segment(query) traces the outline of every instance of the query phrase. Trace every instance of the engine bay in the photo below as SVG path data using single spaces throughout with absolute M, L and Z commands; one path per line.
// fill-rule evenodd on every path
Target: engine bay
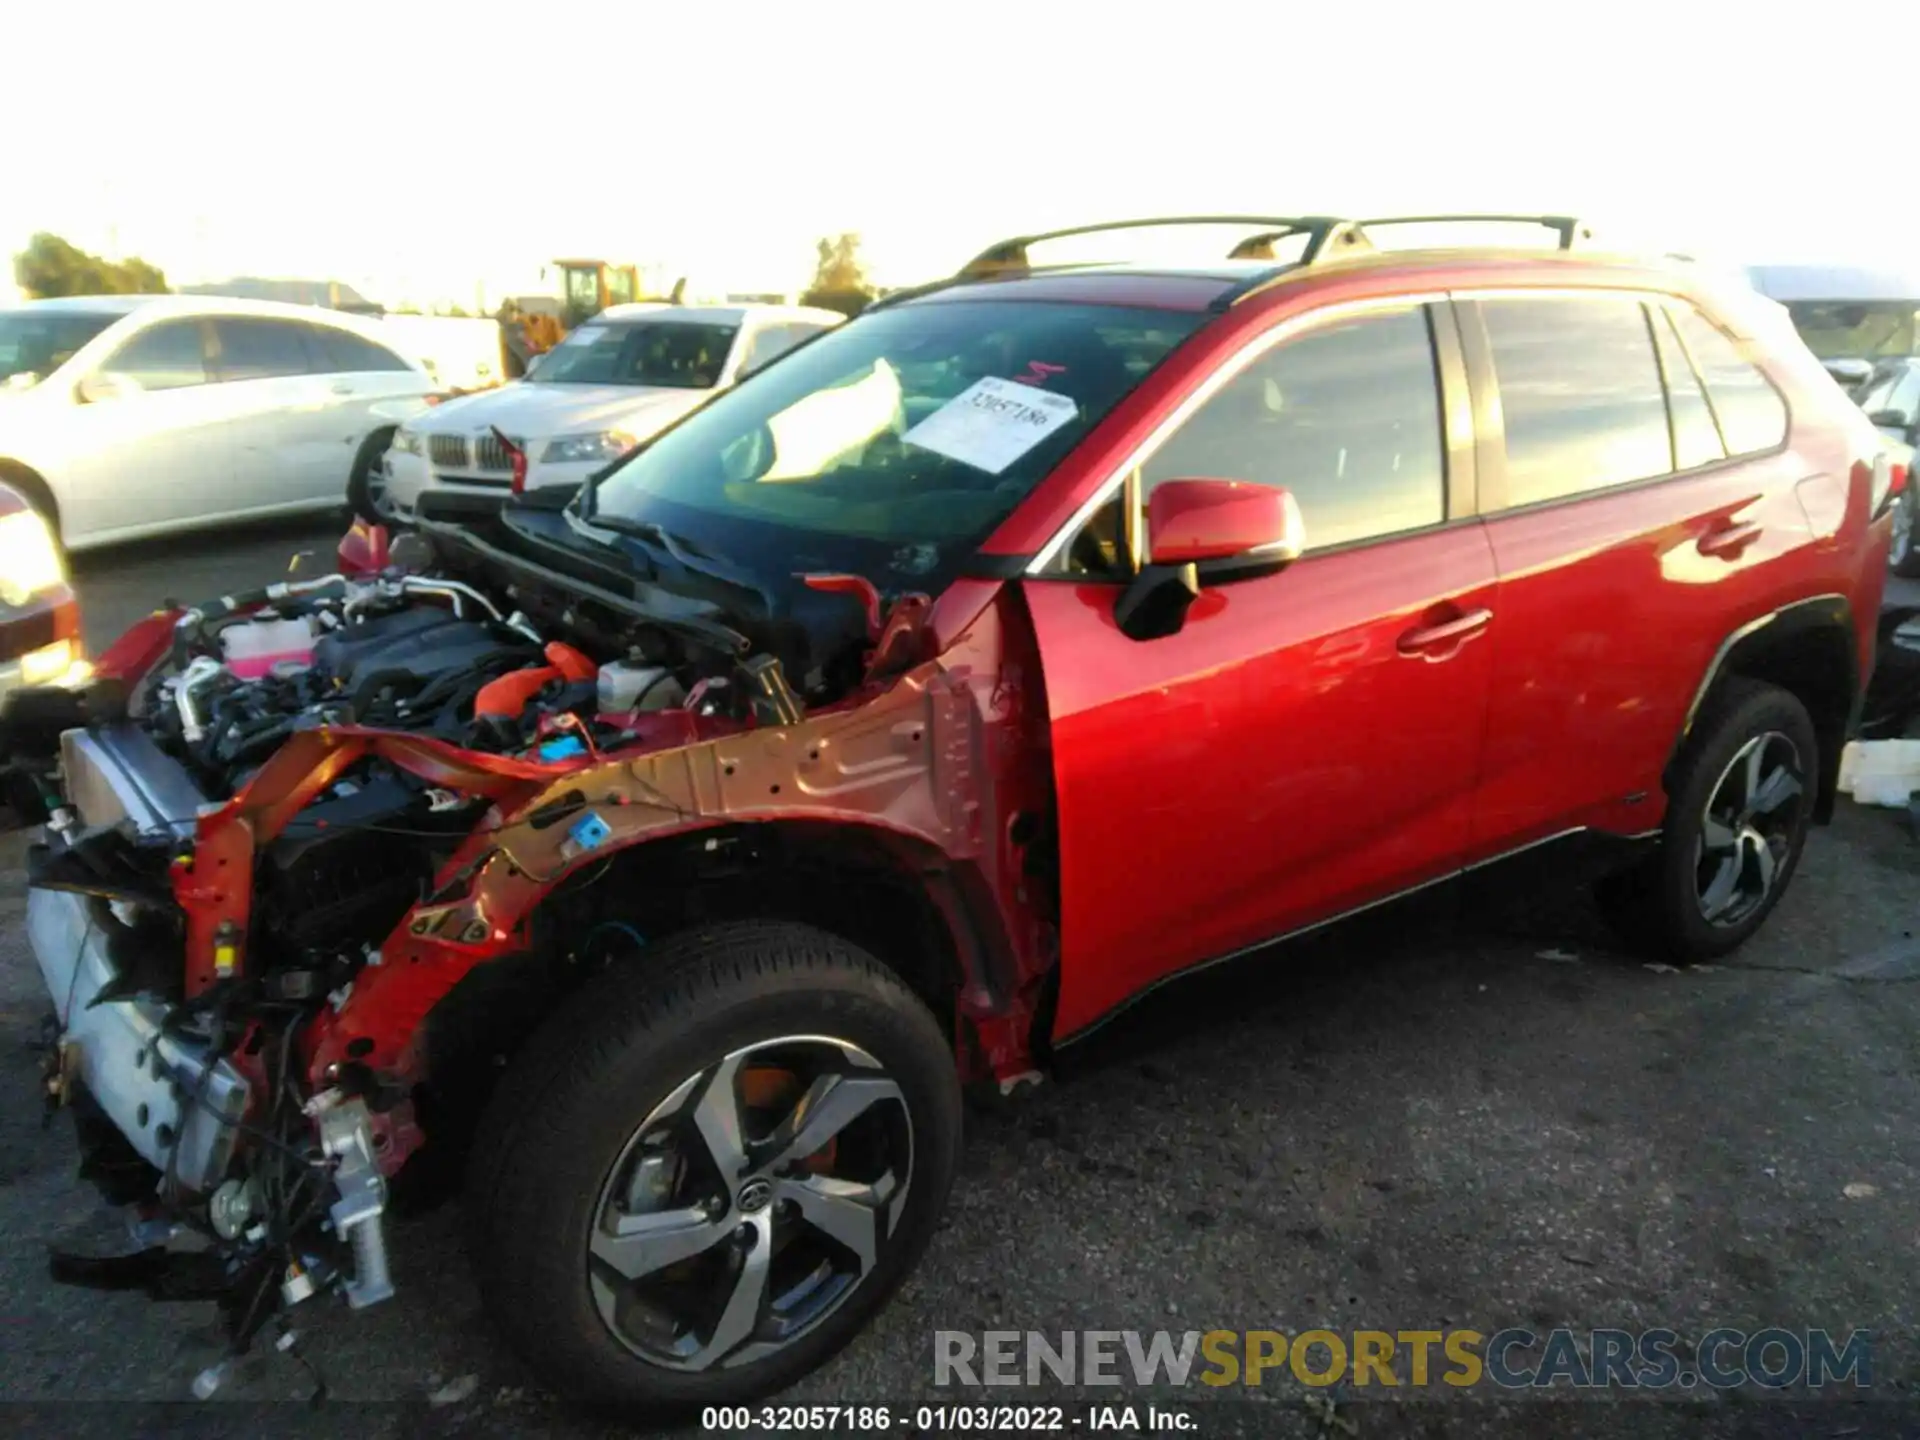
M 781 658 L 699 606 L 630 600 L 563 575 L 503 574 L 483 553 L 387 542 L 375 531 L 371 548 L 342 547 L 342 571 L 155 613 L 102 657 L 99 682 L 83 694 L 33 696 L 8 710 L 8 748 L 49 757 L 38 778 L 48 833 L 28 858 L 34 930 L 81 937 L 71 973 L 45 972 L 66 1032 L 98 1043 L 103 1002 L 126 1000 L 153 1030 L 136 1051 L 78 1074 L 57 1050 L 47 1069 L 47 1099 L 81 1116 L 86 1167 L 114 1203 L 134 1206 L 153 1235 L 197 1234 L 207 1245 L 190 1256 L 145 1244 L 135 1259 L 56 1255 L 55 1274 L 75 1282 L 220 1302 L 238 1355 L 269 1317 L 325 1289 L 367 1305 L 390 1294 L 382 1222 L 389 1186 L 431 1129 L 467 1122 L 422 1114 L 420 1092 L 376 1073 L 354 1041 L 335 1062 L 316 1059 L 356 985 L 384 965 L 383 944 L 476 869 L 505 863 L 486 837 L 501 826 L 504 790 L 525 796 L 557 774 L 769 725 L 794 725 L 808 714 Z M 889 636 L 869 586 L 830 576 L 817 589 L 858 622 L 860 665 L 907 657 L 925 602 L 903 609 Z M 553 875 L 607 837 L 603 820 L 576 795 L 521 826 L 563 825 Z M 575 965 L 609 927 L 577 909 L 578 936 L 539 947 L 523 933 L 488 934 L 490 948 Z M 327 752 L 283 798 L 275 760 L 329 736 L 377 737 Z M 831 704 L 860 668 L 811 666 L 808 700 Z M 272 827 L 259 830 L 235 821 L 263 787 L 272 797 Z M 493 1030 L 527 1018 L 495 1003 Z M 238 896 L 219 872 L 232 863 L 247 880 Z M 78 989 L 83 972 L 99 976 L 97 994 Z M 437 750 L 395 753 L 416 738 Z

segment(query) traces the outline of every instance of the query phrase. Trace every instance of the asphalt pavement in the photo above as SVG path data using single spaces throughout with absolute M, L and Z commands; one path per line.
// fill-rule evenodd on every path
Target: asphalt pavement
M 1581 894 L 1535 894 L 1451 928 L 1344 944 L 1200 984 L 1123 1022 L 1065 1078 L 1004 1111 L 972 1115 L 962 1178 L 933 1251 L 899 1297 L 846 1353 L 786 1400 L 819 1404 L 1064 1402 L 1069 1430 L 1090 1428 L 1089 1403 L 1148 1405 L 1191 1417 L 1194 1435 L 1881 1435 L 1920 1430 L 1914 1256 L 1920 1237 L 1920 939 L 1920 848 L 1901 814 L 1842 804 L 1765 932 L 1728 963 L 1677 973 L 1617 954 Z M 219 1347 L 211 1309 L 61 1289 L 47 1281 L 43 1244 L 93 1212 L 64 1118 L 42 1129 L 31 1043 L 44 1008 L 12 885 L 0 894 L 0 1096 L 0 1320 L 0 1424 L 38 1433 L 591 1434 L 619 1428 L 548 1403 L 488 1328 L 447 1211 L 395 1226 L 396 1300 L 358 1315 L 326 1303 L 298 1316 L 303 1349 L 329 1386 L 325 1405 L 305 1408 L 312 1378 L 287 1357 L 263 1355 L 205 1407 L 177 1404 Z M 1308 1391 L 1290 1380 L 1239 1391 L 958 1391 L 933 1388 L 934 1330 L 1499 1330 L 1671 1329 L 1693 1339 L 1718 1326 L 1872 1331 L 1871 1386 L 1772 1395 L 1756 1387 L 1492 1397 L 1488 1388 Z M 166 594 L 190 600 L 281 574 L 296 548 L 326 560 L 331 532 L 286 529 L 117 552 L 79 565 L 89 639 L 96 647 Z

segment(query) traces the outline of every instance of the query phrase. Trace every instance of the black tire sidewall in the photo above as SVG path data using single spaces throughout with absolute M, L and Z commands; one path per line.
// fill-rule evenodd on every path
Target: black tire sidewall
M 665 1037 L 649 1025 L 648 1043 L 623 1043 L 636 1020 L 633 987 L 654 988 L 645 974 L 609 974 L 592 983 L 552 1021 L 571 1029 L 575 1056 L 590 1057 L 551 1077 L 536 1106 L 492 1166 L 490 1194 L 470 1197 L 488 1212 L 476 1232 L 492 1250 L 482 1258 L 483 1290 L 509 1336 L 568 1400 L 681 1414 L 708 1404 L 741 1402 L 786 1387 L 817 1367 L 851 1339 L 918 1262 L 937 1224 L 956 1168 L 960 1134 L 959 1090 L 951 1053 L 928 1011 L 870 959 L 864 965 L 752 974 L 707 993 L 680 991 L 657 1014 L 676 1023 Z M 676 1086 L 736 1049 L 783 1034 L 821 1034 L 852 1042 L 872 1054 L 902 1089 L 914 1126 L 913 1171 L 907 1205 L 876 1269 L 838 1309 L 793 1345 L 746 1368 L 689 1374 L 647 1364 L 621 1344 L 602 1321 L 586 1282 L 586 1248 L 605 1179 L 638 1125 Z M 510 1070 L 503 1087 L 521 1079 Z
M 353 516 L 374 523 L 381 523 L 383 518 L 374 511 L 370 491 L 370 475 L 372 466 L 380 460 L 391 443 L 398 427 L 385 427 L 370 434 L 357 453 L 353 469 L 350 475 L 346 495 L 346 505 Z
M 1687 961 L 1715 959 L 1736 949 L 1765 923 L 1794 878 L 1804 850 L 1821 771 L 1817 734 L 1805 707 L 1795 696 L 1774 686 L 1736 681 L 1710 708 L 1695 744 L 1689 748 L 1669 803 L 1658 867 L 1658 882 L 1649 900 L 1659 908 L 1657 929 L 1671 958 Z M 1788 850 L 1769 897 L 1737 926 L 1717 927 L 1700 914 L 1696 890 L 1695 857 L 1704 807 L 1727 765 L 1746 742 L 1769 730 L 1786 734 L 1800 753 L 1803 775 Z

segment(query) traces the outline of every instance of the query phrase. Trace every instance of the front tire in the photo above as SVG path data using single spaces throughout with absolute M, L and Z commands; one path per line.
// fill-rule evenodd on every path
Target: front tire
M 1793 694 L 1772 685 L 1738 678 L 1726 681 L 1701 717 L 1678 769 L 1657 851 L 1642 866 L 1601 883 L 1598 898 L 1607 917 L 1636 948 L 1679 963 L 1707 962 L 1732 952 L 1760 928 L 1790 883 L 1804 848 L 1820 772 L 1817 735 L 1805 706 Z
M 370 434 L 358 451 L 349 479 L 346 497 L 348 509 L 354 517 L 372 523 L 385 523 L 386 519 L 379 508 L 384 491 L 384 473 L 385 455 L 396 433 L 396 427 L 385 427 Z
M 590 982 L 553 1016 L 503 1078 L 474 1150 L 468 1200 L 483 1298 L 505 1337 L 555 1391 L 572 1400 L 667 1416 L 754 1399 L 794 1383 L 846 1345 L 914 1267 L 930 1240 L 955 1174 L 961 1135 L 960 1091 L 950 1045 L 928 1008 L 880 962 L 831 935 L 797 924 L 743 920 L 683 933 Z

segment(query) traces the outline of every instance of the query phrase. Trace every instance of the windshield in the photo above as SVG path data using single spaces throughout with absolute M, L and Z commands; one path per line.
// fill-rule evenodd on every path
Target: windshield
M 593 323 L 575 329 L 541 361 L 529 384 L 584 384 L 693 389 L 707 389 L 716 385 L 739 327 L 737 323 L 642 320 L 633 322 Z
M 600 483 L 591 499 L 594 516 L 655 523 L 754 568 L 841 569 L 866 574 L 882 587 L 938 588 L 925 577 L 947 577 L 1079 439 L 1204 320 L 1203 314 L 1082 304 L 959 300 L 882 308 L 821 336 L 749 382 L 720 396 L 645 448 Z
M 1920 354 L 1915 321 L 1920 318 L 1920 300 L 1892 302 L 1796 301 L 1785 303 L 1794 325 L 1811 352 L 1820 360 L 1888 358 Z
M 0 384 L 21 383 L 16 377 L 44 379 L 98 334 L 123 316 L 115 314 L 65 311 L 21 310 L 0 312 Z

